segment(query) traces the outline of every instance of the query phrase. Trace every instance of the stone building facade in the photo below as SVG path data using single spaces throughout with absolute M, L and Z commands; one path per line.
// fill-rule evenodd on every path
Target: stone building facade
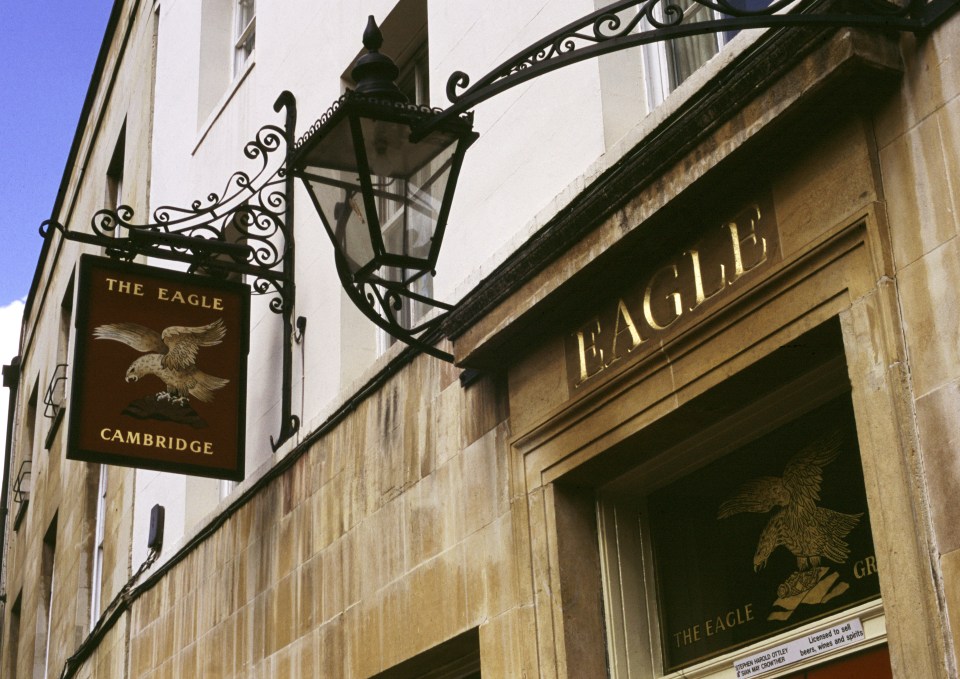
M 960 539 L 956 506 L 960 420 L 960 257 L 960 18 L 944 9 L 943 21 L 920 36 L 851 28 L 747 31 L 725 36 L 681 78 L 663 63 L 684 50 L 651 46 L 605 55 L 530 81 L 477 107 L 478 140 L 467 156 L 434 289 L 453 304 L 440 341 L 454 365 L 392 343 L 364 320 L 340 288 L 322 227 L 297 188 L 297 315 L 308 319 L 294 351 L 296 435 L 272 450 L 280 419 L 279 322 L 266 300 L 252 298 L 244 480 L 237 483 L 65 459 L 79 256 L 103 251 L 48 231 L 27 305 L 19 355 L 3 372 L 16 407 L 8 444 L 0 669 L 9 677 L 332 677 L 376 679 L 506 677 L 957 677 L 960 618 Z M 244 162 L 239 150 L 263 122 L 276 122 L 273 103 L 283 88 L 298 94 L 300 134 L 341 93 L 368 13 L 381 19 L 388 51 L 434 106 L 441 102 L 445 76 L 460 68 L 480 72 L 603 2 L 495 2 L 482 12 L 460 3 L 405 0 L 336 4 L 321 11 L 304 3 L 117 0 L 52 216 L 68 230 L 86 232 L 96 211 L 128 204 L 137 215 L 208 193 Z M 147 546 L 151 508 L 166 508 L 162 549 Z

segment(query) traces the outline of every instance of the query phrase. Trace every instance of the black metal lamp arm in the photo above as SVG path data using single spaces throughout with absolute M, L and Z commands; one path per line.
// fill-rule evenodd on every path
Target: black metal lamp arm
M 705 7 L 717 13 L 720 18 L 683 23 L 692 12 L 684 9 L 673 0 L 622 0 L 570 23 L 512 56 L 471 85 L 471 78 L 462 71 L 453 72 L 447 81 L 446 94 L 452 104 L 415 131 L 414 138 L 421 138 L 447 120 L 508 89 L 546 73 L 594 57 L 632 47 L 694 35 L 760 28 L 807 26 L 865 28 L 921 34 L 932 29 L 960 7 L 960 0 L 911 0 L 903 6 L 879 0 L 853 0 L 840 8 L 837 2 L 818 0 L 775 0 L 765 7 L 754 9 L 739 8 L 728 0 L 690 0 L 693 6 Z

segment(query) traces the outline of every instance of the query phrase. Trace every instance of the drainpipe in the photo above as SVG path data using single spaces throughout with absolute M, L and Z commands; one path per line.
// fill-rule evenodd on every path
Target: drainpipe
M 9 397 L 4 450 L 4 465 L 2 483 L 0 487 L 0 551 L 0 597 L 0 629 L 3 629 L 6 603 L 6 557 L 7 553 L 6 530 L 8 514 L 8 491 L 11 468 L 14 462 L 12 451 L 12 434 L 18 394 L 21 356 L 17 356 L 12 359 L 10 364 L 2 367 L 2 377 L 3 387 L 10 389 Z M 2 645 L 3 637 L 0 635 L 0 656 L 3 650 Z

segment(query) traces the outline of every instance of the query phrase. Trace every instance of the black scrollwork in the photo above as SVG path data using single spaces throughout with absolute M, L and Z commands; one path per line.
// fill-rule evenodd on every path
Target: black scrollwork
M 455 71 L 446 82 L 446 93 L 451 105 L 425 127 L 437 126 L 446 118 L 456 115 L 509 88 L 557 68 L 621 49 L 691 35 L 757 28 L 801 25 L 872 28 L 920 33 L 946 13 L 945 3 L 925 3 L 921 0 L 911 0 L 904 5 L 882 0 L 851 0 L 844 2 L 829 0 L 769 0 L 765 5 L 752 6 L 743 0 L 622 0 L 575 21 L 518 53 L 473 83 L 464 71 Z M 702 8 L 709 10 L 709 15 L 704 19 Z
M 411 122 L 417 121 L 421 118 L 437 116 L 443 111 L 439 108 L 422 105 L 409 102 L 381 99 L 358 93 L 353 90 L 348 90 L 318 119 L 314 122 L 306 132 L 298 138 L 294 146 L 295 151 L 300 149 L 332 119 L 347 101 L 353 100 L 366 102 L 382 108 L 393 109 L 400 113 L 409 113 Z
M 189 263 L 192 270 L 212 275 L 245 274 L 253 277 L 252 289 L 255 294 L 275 294 L 268 307 L 279 314 L 288 311 L 283 288 L 292 273 L 284 271 L 291 240 L 285 220 L 287 198 L 286 191 L 286 134 L 279 126 L 267 125 L 260 129 L 255 138 L 245 145 L 243 152 L 248 159 L 260 161 L 260 167 L 253 175 L 240 170 L 232 174 L 221 192 L 214 192 L 192 202 L 189 208 L 163 205 L 154 211 L 152 223 L 134 223 L 134 210 L 126 205 L 98 211 L 90 222 L 94 237 L 103 240 L 109 254 L 126 259 L 138 254 L 168 258 Z

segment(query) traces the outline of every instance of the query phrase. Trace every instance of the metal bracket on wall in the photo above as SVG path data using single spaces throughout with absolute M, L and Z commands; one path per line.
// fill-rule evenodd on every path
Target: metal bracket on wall
M 960 8 L 960 0 L 910 0 L 904 4 L 882 0 L 770 0 L 640 0 L 621 0 L 602 9 L 578 19 L 531 45 L 500 64 L 471 85 L 471 78 L 463 71 L 454 71 L 447 81 L 446 94 L 452 105 L 436 115 L 415 132 L 414 137 L 421 137 L 450 117 L 459 115 L 501 92 L 546 73 L 590 58 L 637 46 L 702 34 L 735 32 L 754 28 L 825 27 L 867 28 L 885 32 L 926 34 Z M 701 20 L 700 8 L 706 8 L 712 18 Z
M 275 112 L 285 111 L 284 127 L 266 124 L 244 148 L 244 156 L 262 164 L 253 175 L 242 171 L 233 172 L 222 193 L 211 193 L 204 199 L 194 201 L 189 208 L 163 206 L 154 210 L 152 223 L 141 224 L 133 222 L 134 212 L 128 205 L 98 211 L 91 219 L 91 232 L 72 231 L 52 220 L 45 221 L 40 228 L 41 235 L 47 237 L 51 230 L 59 231 L 65 239 L 102 247 L 108 257 L 128 261 L 139 255 L 189 264 L 188 271 L 200 275 L 224 278 L 231 275 L 250 276 L 252 294 L 273 296 L 269 303 L 270 310 L 281 316 L 283 326 L 282 419 L 278 436 L 269 438 L 274 452 L 299 429 L 300 420 L 292 411 L 292 365 L 293 317 L 295 302 L 295 259 L 293 177 L 286 172 L 288 158 L 293 149 L 296 120 L 296 100 L 290 92 L 284 91 L 274 105 Z

